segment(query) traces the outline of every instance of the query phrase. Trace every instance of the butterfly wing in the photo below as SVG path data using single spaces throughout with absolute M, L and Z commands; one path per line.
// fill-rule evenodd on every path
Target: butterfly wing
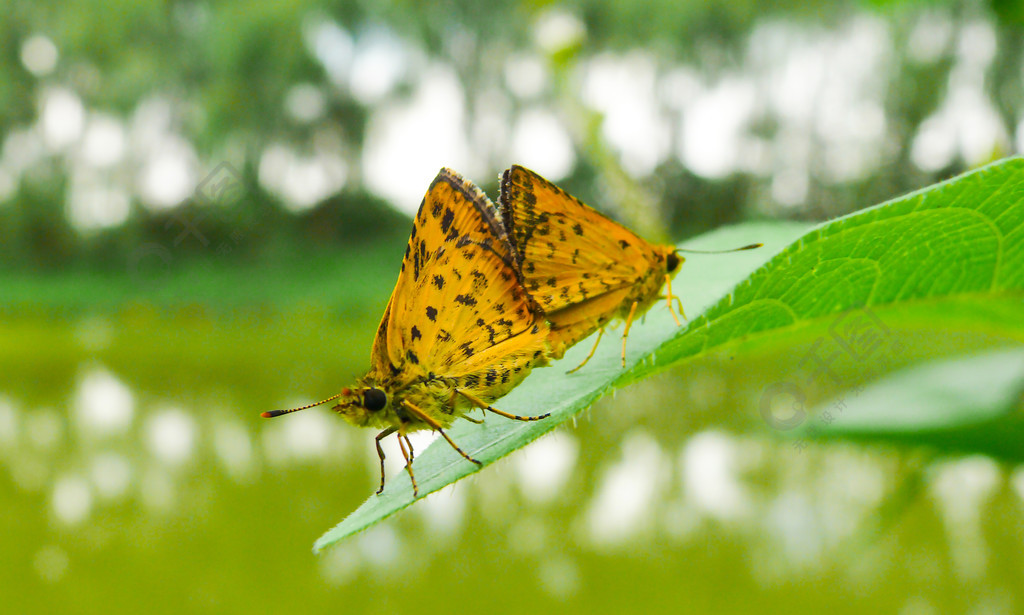
M 373 354 L 375 363 L 388 364 L 394 373 L 404 370 L 454 378 L 471 386 L 490 384 L 507 391 L 543 357 L 546 347 L 547 325 L 532 306 L 529 295 L 522 288 L 513 259 L 513 254 L 493 205 L 479 189 L 449 169 L 442 169 L 430 186 L 416 216 L 396 286 L 377 334 Z
M 392 371 L 393 362 L 392 364 L 388 348 L 388 328 L 390 321 L 391 308 L 394 301 L 395 293 L 394 289 L 389 300 L 376 332 L 371 352 L 371 372 L 375 372 L 379 374 L 384 374 Z
M 538 175 L 520 166 L 513 166 L 504 173 L 501 185 L 500 207 L 523 277 L 524 285 L 551 322 L 553 331 L 560 331 L 561 340 L 570 346 L 617 316 L 624 316 L 638 293 L 656 295 L 664 272 L 665 250 L 649 243 L 621 225 L 601 214 Z M 650 291 L 652 279 L 658 286 Z

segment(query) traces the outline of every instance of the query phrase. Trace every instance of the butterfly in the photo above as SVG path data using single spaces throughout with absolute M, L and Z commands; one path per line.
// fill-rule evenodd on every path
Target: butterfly
M 673 246 L 651 244 L 620 224 L 608 218 L 530 170 L 516 164 L 502 174 L 499 208 L 526 288 L 550 322 L 551 359 L 560 359 L 568 348 L 597 331 L 599 335 L 590 353 L 570 374 L 585 365 L 593 355 L 608 323 L 619 318 L 625 321 L 622 337 L 622 367 L 626 366 L 626 343 L 632 323 L 664 297 L 677 325 L 681 324 L 672 303 L 674 298 L 679 305 L 679 314 L 683 313 L 681 301 L 672 294 L 671 281 L 685 260 Z M 762 244 L 753 244 L 739 249 L 751 249 Z M 664 286 L 667 290 L 663 297 L 659 293 Z
M 378 495 L 385 486 L 383 438 L 396 433 L 416 498 L 419 492 L 412 466 L 414 455 L 408 433 L 426 429 L 437 431 L 464 459 L 481 464 L 458 446 L 444 430 L 460 417 L 479 423 L 465 413 L 478 408 L 518 421 L 540 420 L 550 415 L 519 416 L 496 409 L 490 404 L 507 393 L 528 375 L 533 367 L 546 364 L 549 327 L 522 286 L 512 250 L 494 205 L 477 187 L 445 167 L 432 182 L 417 212 L 395 288 L 375 334 L 369 371 L 352 386 L 327 399 L 299 408 L 262 413 L 266 419 L 336 400 L 332 409 L 353 425 L 382 429 L 375 439 L 382 472 Z

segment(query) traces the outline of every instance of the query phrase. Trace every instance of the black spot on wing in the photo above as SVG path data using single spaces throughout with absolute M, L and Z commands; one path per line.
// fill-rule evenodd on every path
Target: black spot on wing
M 413 248 L 413 262 L 414 266 L 413 273 L 414 280 L 418 280 L 420 275 L 421 269 L 424 262 L 424 257 L 423 242 L 419 241 Z
M 455 302 L 468 306 L 474 306 L 477 304 L 477 300 L 471 296 L 463 294 L 455 296 Z
M 471 271 L 471 275 L 474 281 L 474 290 L 478 291 L 484 289 L 488 286 L 488 280 L 485 274 L 478 270 L 475 269 Z
M 431 306 L 426 306 L 426 316 L 430 321 L 435 322 L 437 314 L 437 309 Z
M 439 290 L 443 289 L 444 285 L 444 277 L 439 274 L 433 276 L 433 283 Z
M 414 340 L 421 339 L 422 337 L 421 333 L 418 328 L 414 325 L 411 328 L 411 339 Z
M 447 233 L 449 230 L 454 220 L 455 215 L 453 210 L 450 208 L 446 208 L 443 216 L 441 222 L 441 229 L 443 233 Z

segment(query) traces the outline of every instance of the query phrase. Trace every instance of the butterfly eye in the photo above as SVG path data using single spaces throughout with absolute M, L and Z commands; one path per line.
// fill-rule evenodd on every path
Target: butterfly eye
M 672 273 L 679 267 L 681 260 L 677 253 L 675 251 L 668 253 L 666 260 L 666 269 L 668 273 Z
M 387 396 L 384 391 L 376 388 L 368 388 L 363 394 L 363 405 L 367 410 L 374 411 L 380 411 L 387 403 Z

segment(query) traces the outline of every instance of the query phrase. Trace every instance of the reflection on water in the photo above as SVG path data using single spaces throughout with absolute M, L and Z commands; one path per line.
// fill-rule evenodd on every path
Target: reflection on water
M 36 573 L 45 581 L 51 583 L 55 582 L 61 579 L 67 571 L 69 564 L 69 559 L 67 553 L 62 549 L 53 545 L 46 545 L 38 550 L 33 560 L 33 567 Z
M 89 483 L 82 477 L 75 475 L 57 477 L 52 494 L 52 506 L 55 517 L 60 521 L 69 525 L 75 525 L 85 520 L 90 514 L 92 507 L 92 493 Z
M 134 412 L 134 401 L 128 388 L 106 370 L 100 367 L 91 366 L 85 370 L 78 387 L 74 402 L 75 421 L 82 436 L 100 438 L 112 435 L 125 433 L 131 424 Z
M 693 436 L 683 449 L 679 457 L 679 472 L 682 489 L 688 502 L 696 512 L 721 520 L 736 519 L 750 507 L 749 496 L 737 473 L 741 462 L 739 457 L 743 452 L 738 442 L 727 434 L 715 431 L 707 431 Z
M 626 435 L 621 445 L 621 458 L 603 470 L 593 499 L 587 506 L 586 518 L 588 530 L 586 538 L 596 546 L 623 545 L 639 534 L 648 533 L 654 522 L 653 516 L 658 507 L 658 494 L 666 492 L 665 487 L 668 481 L 668 459 L 654 439 L 640 430 Z
M 686 577 L 683 587 L 668 586 L 636 600 L 654 606 L 685 592 L 721 592 L 738 583 L 765 605 L 803 604 L 797 597 L 779 597 L 778 589 L 820 581 L 811 594 L 837 601 L 836 583 L 866 592 L 850 613 L 872 602 L 902 605 L 903 612 L 943 612 L 949 585 L 976 587 L 977 598 L 1001 613 L 1020 607 L 1021 513 L 1024 508 L 1024 470 L 1006 471 L 985 457 L 926 464 L 890 451 L 841 444 L 800 450 L 761 434 L 744 435 L 678 415 L 653 414 L 670 400 L 705 396 L 714 375 L 643 383 L 593 407 L 576 426 L 567 425 L 494 466 L 438 493 L 316 558 L 307 551 L 314 538 L 372 494 L 379 474 L 371 432 L 356 430 L 320 408 L 277 421 L 261 421 L 254 397 L 215 376 L 181 391 L 161 379 L 140 379 L 129 363 L 89 356 L 70 369 L 63 399 L 34 397 L 14 366 L 0 388 L 0 480 L 14 515 L 0 518 L 4 534 L 13 537 L 16 564 L 42 586 L 86 588 L 97 579 L 90 562 L 114 558 L 117 576 L 156 560 L 171 568 L 196 566 L 180 548 L 199 549 L 213 571 L 233 567 L 245 572 L 229 578 L 247 589 L 254 608 L 272 589 L 261 581 L 268 567 L 296 583 L 290 569 L 303 570 L 304 591 L 324 597 L 359 596 L 400 576 L 410 597 L 435 586 L 439 570 L 468 584 L 480 581 L 475 565 L 495 575 L 515 573 L 519 590 L 509 604 L 555 602 L 596 609 L 610 596 L 636 590 L 636 575 Z M 280 389 L 257 397 L 298 405 L 309 401 L 291 387 L 290 378 Z M 403 471 L 396 444 L 388 439 L 388 477 Z M 413 444 L 422 452 L 434 436 L 416 433 Z M 622 581 L 601 581 L 608 565 L 621 572 Z M 221 391 L 219 399 L 195 394 L 194 389 Z M 657 404 L 627 407 L 638 398 Z M 200 592 L 198 578 L 187 585 Z
M 964 578 L 978 578 L 984 575 L 989 555 L 986 549 L 982 523 L 982 514 L 989 508 L 988 503 L 1002 479 L 998 467 L 989 458 L 973 457 L 954 463 L 944 464 L 934 469 L 935 475 L 930 485 L 930 490 L 941 511 L 952 558 L 952 563 L 958 575 Z
M 573 471 L 577 460 L 579 446 L 577 440 L 565 432 L 556 432 L 533 443 L 520 454 L 512 458 L 520 493 L 530 503 L 536 505 L 549 504 L 561 494 Z
M 150 453 L 156 460 L 166 466 L 172 467 L 179 466 L 193 456 L 193 451 L 196 427 L 190 415 L 180 408 L 161 408 L 154 409 L 153 415 L 146 421 L 145 428 L 146 443 Z

